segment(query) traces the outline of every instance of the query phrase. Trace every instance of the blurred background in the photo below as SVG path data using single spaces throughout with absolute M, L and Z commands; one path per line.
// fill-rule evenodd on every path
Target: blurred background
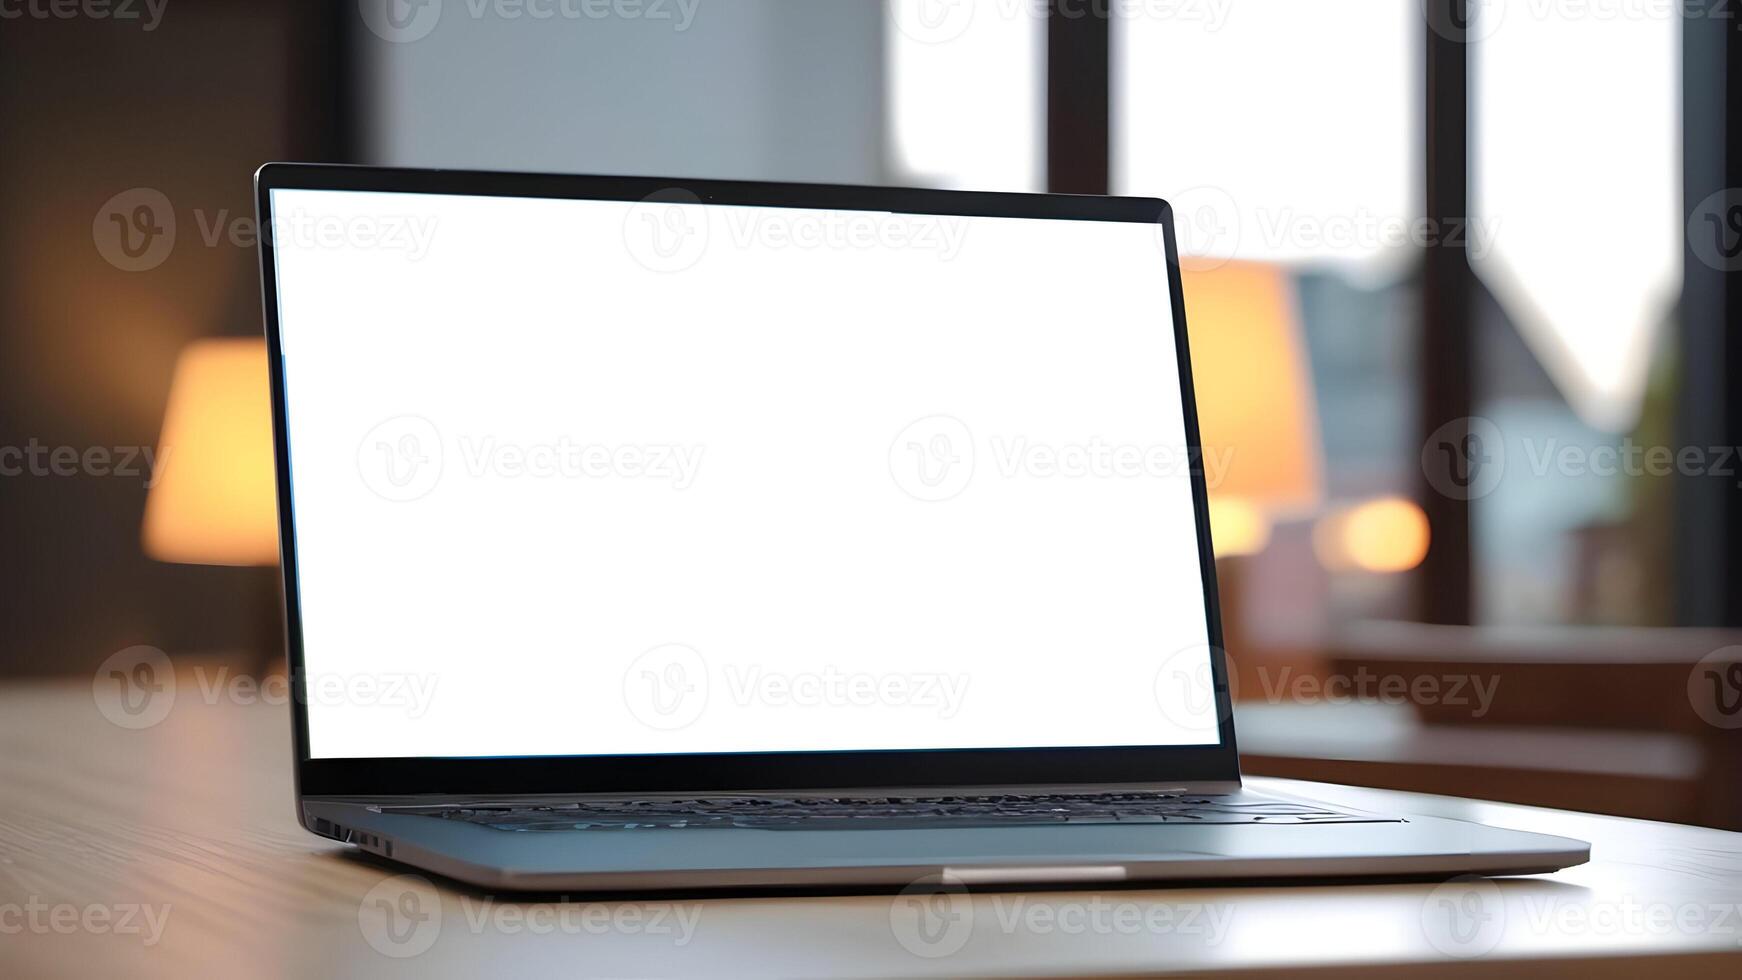
M 1248 771 L 1487 797 L 1742 829 L 1742 396 L 1742 307 L 1742 35 L 1730 4 L 1695 0 L 687 0 L 39 0 L 0 7 L 0 536 L 5 548 L 0 680 L 88 676 L 114 652 L 141 644 L 268 670 L 281 651 L 251 173 L 268 160 L 1152 195 L 1174 203 L 1182 252 L 1228 639 Z

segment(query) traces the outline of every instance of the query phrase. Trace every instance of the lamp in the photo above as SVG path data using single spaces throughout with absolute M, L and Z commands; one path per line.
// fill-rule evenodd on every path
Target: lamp
M 1248 262 L 1195 265 L 1189 261 L 1181 267 L 1206 482 L 1209 490 L 1213 542 L 1218 556 L 1250 554 L 1264 549 L 1275 518 L 1304 514 L 1318 505 L 1322 490 L 1320 447 L 1310 377 L 1288 272 L 1278 266 Z
M 1376 573 L 1402 572 L 1415 568 L 1424 560 L 1430 543 L 1429 523 L 1425 514 L 1415 502 L 1399 497 L 1384 497 L 1336 510 L 1318 521 L 1313 534 L 1315 550 L 1325 568 L 1337 571 L 1357 570 Z
M 156 476 L 147 498 L 142 533 L 143 551 L 156 560 L 185 564 L 272 567 L 278 562 L 276 507 L 266 349 L 263 341 L 244 339 L 205 339 L 185 347 L 176 364 L 158 450 Z M 263 674 L 284 649 L 277 576 L 255 573 L 258 609 L 253 620 L 257 634 L 251 642 Z
M 175 369 L 158 450 L 159 469 L 146 503 L 142 543 L 148 556 L 167 562 L 240 566 L 272 566 L 278 561 L 276 508 L 266 352 L 263 341 L 240 339 L 208 339 L 195 342 L 181 353 Z

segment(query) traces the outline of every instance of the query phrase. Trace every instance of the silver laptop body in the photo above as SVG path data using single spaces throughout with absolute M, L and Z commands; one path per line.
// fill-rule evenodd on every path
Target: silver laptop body
M 1537 873 L 1587 861 L 1585 842 L 1435 818 L 1398 818 L 1243 789 L 1224 657 L 1175 237 L 1167 204 L 1145 199 L 268 164 L 256 176 L 272 391 L 300 823 L 310 831 L 396 862 L 487 888 L 577 892 L 995 885 Z

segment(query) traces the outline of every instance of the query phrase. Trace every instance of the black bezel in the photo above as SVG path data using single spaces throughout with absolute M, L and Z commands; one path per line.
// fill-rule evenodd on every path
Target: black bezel
M 288 663 L 293 687 L 293 731 L 298 793 L 313 796 L 391 796 L 421 794 L 535 794 L 913 786 L 1180 782 L 1239 779 L 1202 467 L 1193 466 L 1192 483 L 1220 729 L 1220 745 L 703 754 L 683 755 L 310 759 L 293 511 L 290 490 L 284 374 L 271 233 L 260 235 L 262 290 L 270 369 Z M 1200 447 L 1175 234 L 1170 206 L 1158 199 L 607 176 L 579 176 L 269 163 L 256 172 L 257 215 L 263 229 L 270 229 L 272 189 L 344 190 L 630 201 L 687 190 L 703 203 L 948 215 L 1141 222 L 1157 226 L 1165 245 L 1187 438 L 1195 457 Z

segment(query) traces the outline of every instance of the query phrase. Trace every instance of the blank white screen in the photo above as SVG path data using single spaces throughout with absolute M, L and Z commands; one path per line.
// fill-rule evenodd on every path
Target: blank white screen
M 1216 743 L 1213 703 L 1157 696 L 1159 672 L 1208 674 L 1207 634 L 1165 262 L 1153 226 L 1141 223 L 951 217 L 493 197 L 277 190 L 272 192 L 311 753 L 315 758 L 611 754 Z

